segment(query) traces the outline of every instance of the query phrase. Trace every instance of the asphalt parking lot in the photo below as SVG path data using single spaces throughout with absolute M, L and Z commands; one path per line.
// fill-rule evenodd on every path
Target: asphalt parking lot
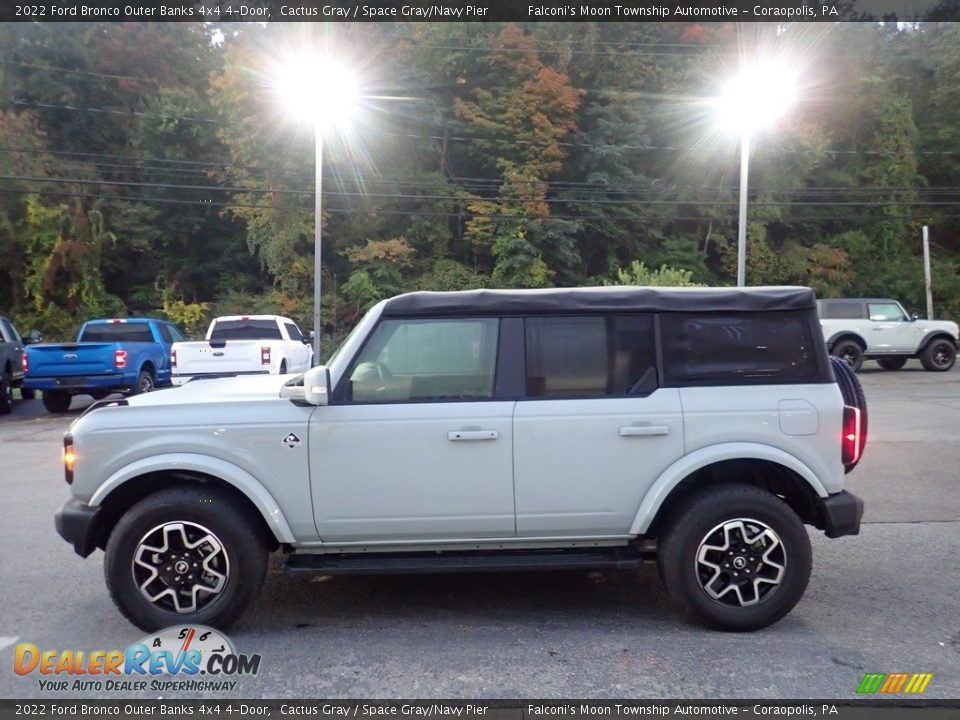
M 533 698 L 851 698 L 865 672 L 928 672 L 934 675 L 925 695 L 932 698 L 960 698 L 960 492 L 957 469 L 960 458 L 960 368 L 944 374 L 924 372 L 913 360 L 902 372 L 883 372 L 868 362 L 861 375 L 870 408 L 870 434 L 864 461 L 849 478 L 849 488 L 867 501 L 866 522 L 859 536 L 830 541 L 814 531 L 814 572 L 803 601 L 784 621 L 756 634 L 731 635 L 703 630 L 676 613 L 652 567 L 636 572 L 317 578 L 310 582 L 287 578 L 275 560 L 259 601 L 229 633 L 240 651 L 263 655 L 259 676 L 244 678 L 228 696 L 278 698 Z M 82 561 L 54 532 L 52 517 L 68 495 L 60 467 L 61 434 L 79 409 L 59 417 L 47 415 L 38 401 L 16 403 L 14 414 L 0 420 L 0 698 L 56 697 L 39 689 L 36 676 L 19 677 L 12 670 L 15 643 L 28 641 L 46 649 L 120 649 L 144 636 L 113 608 L 102 578 L 102 552 Z M 117 697 L 93 691 L 86 696 Z

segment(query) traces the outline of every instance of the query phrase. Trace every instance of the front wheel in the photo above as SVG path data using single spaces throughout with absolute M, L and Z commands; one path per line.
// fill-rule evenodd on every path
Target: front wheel
M 722 631 L 754 631 L 773 624 L 789 613 L 802 597 L 810 577 L 812 558 L 809 536 L 799 518 L 779 497 L 754 486 L 731 484 L 701 492 L 667 520 L 658 548 L 658 563 L 661 576 L 670 594 L 696 619 L 708 626 Z
M 937 371 L 941 372 L 949 370 L 953 367 L 956 359 L 956 347 L 952 340 L 941 338 L 933 341 L 925 348 L 921 356 L 921 362 L 925 369 L 929 371 Z
M 199 487 L 182 487 L 159 491 L 136 504 L 120 519 L 107 542 L 104 569 L 107 584 L 114 603 L 129 620 L 146 632 L 184 623 L 226 627 L 241 614 L 258 593 L 266 571 L 268 550 L 252 525 L 257 521 L 228 495 L 219 490 Z

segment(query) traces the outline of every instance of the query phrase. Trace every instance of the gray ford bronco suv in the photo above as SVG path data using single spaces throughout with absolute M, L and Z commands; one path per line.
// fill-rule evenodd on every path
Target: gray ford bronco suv
M 285 553 L 290 574 L 320 574 L 633 568 L 655 559 L 666 587 L 684 609 L 710 627 L 750 631 L 778 621 L 800 601 L 812 568 L 807 524 L 833 537 L 857 534 L 864 504 L 844 489 L 844 475 L 858 462 L 866 438 L 866 405 L 854 374 L 826 353 L 813 292 L 803 287 L 680 289 L 619 287 L 516 291 L 416 292 L 383 301 L 370 310 L 328 362 L 299 376 L 263 376 L 197 381 L 166 391 L 95 404 L 76 420 L 64 437 L 64 465 L 71 496 L 56 517 L 56 528 L 82 557 L 104 548 L 106 585 L 120 611 L 144 630 L 186 622 L 224 626 L 237 618 L 259 591 L 272 550 Z

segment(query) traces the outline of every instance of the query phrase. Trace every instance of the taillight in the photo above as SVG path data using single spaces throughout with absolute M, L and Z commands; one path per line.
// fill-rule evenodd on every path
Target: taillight
M 73 447 L 73 436 L 68 433 L 64 435 L 63 444 L 63 459 L 66 484 L 72 484 L 74 477 L 74 468 L 76 457 Z
M 851 406 L 845 406 L 843 413 L 842 452 L 842 461 L 845 466 L 850 466 L 856 464 L 860 458 L 861 448 L 861 410 Z
M 261 361 L 262 365 L 270 365 L 271 359 L 271 347 L 261 347 Z
M 170 355 L 171 368 L 177 368 L 177 353 L 175 349 L 172 349 Z
M 22 371 L 27 374 L 29 367 L 29 363 L 27 354 L 24 352 L 22 355 L 21 361 Z
M 114 363 L 116 368 L 121 369 L 126 368 L 127 362 L 127 350 L 115 350 L 114 355 Z

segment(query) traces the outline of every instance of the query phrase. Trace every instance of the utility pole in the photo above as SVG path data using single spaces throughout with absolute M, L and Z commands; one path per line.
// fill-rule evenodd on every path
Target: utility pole
M 933 304 L 932 297 L 931 266 L 929 240 L 929 228 L 925 224 L 922 229 L 925 282 L 926 301 L 927 311 L 927 320 L 933 320 Z

